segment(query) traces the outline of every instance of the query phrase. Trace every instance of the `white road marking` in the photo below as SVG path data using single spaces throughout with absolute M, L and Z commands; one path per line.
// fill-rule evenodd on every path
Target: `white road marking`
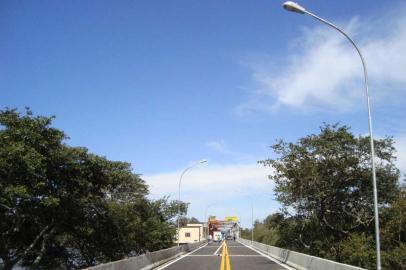
M 169 266 L 178 261 L 188 256 L 189 256 L 195 252 L 207 246 L 207 242 L 206 244 L 200 247 L 193 251 L 183 255 L 176 259 L 165 264 L 164 265 L 157 268 L 155 268 L 155 270 L 159 270 L 164 269 Z
M 239 255 L 227 255 L 230 257 L 260 257 L 264 256 L 260 254 L 256 255 L 248 254 L 250 255 L 246 254 L 246 255 L 241 254 Z M 203 254 L 199 255 L 189 255 L 189 257 L 218 257 L 217 255 L 209 254 Z M 219 256 L 221 256 L 220 254 Z
M 217 252 L 221 249 L 225 242 L 222 242 L 222 243 L 219 247 L 213 254 L 213 255 L 217 255 Z
M 239 254 L 234 255 L 227 255 L 230 257 L 261 257 L 264 255 L 258 254 L 259 255 L 245 254 Z
M 217 255 L 209 254 L 200 254 L 196 255 L 190 255 L 190 257 L 219 257 Z
M 208 244 L 207 242 L 206 244 L 202 246 L 187 254 L 185 255 L 190 255 L 203 248 L 207 246 Z
M 283 264 L 277 260 L 271 257 L 263 252 L 256 249 L 250 246 L 244 244 L 240 242 L 242 244 L 248 248 L 258 253 L 272 261 L 276 263 L 289 270 L 295 270 L 294 268 L 287 266 Z

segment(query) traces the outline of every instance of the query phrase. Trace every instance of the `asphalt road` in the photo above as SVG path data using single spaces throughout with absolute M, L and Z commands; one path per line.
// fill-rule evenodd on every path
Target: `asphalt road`
M 155 269 L 157 270 L 235 270 L 284 270 L 289 269 L 279 264 L 270 258 L 236 241 L 226 241 L 226 244 L 218 243 L 210 243 L 190 253 L 184 255 L 177 259 Z

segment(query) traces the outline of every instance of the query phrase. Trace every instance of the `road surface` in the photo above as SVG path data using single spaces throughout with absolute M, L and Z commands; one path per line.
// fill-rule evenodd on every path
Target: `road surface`
M 281 270 L 292 269 L 281 265 L 271 258 L 263 254 L 261 254 L 255 250 L 236 241 L 227 241 L 222 243 L 213 243 L 207 244 L 202 247 L 195 250 L 157 268 L 155 270 Z

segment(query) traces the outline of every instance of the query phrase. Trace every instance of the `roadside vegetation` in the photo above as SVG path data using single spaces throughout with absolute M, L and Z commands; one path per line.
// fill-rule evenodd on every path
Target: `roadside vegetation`
M 164 198 L 157 200 L 148 199 L 148 187 L 139 174 L 134 173 L 129 163 L 111 160 L 89 152 L 86 148 L 69 146 L 64 132 L 52 126 L 53 117 L 34 116 L 28 109 L 23 115 L 14 109 L 7 109 L 0 112 L 0 268 L 8 270 L 17 265 L 38 269 L 73 269 L 82 268 L 172 246 L 176 231 L 176 222 L 178 202 Z M 349 127 L 336 124 L 322 126 L 319 134 L 306 136 L 295 143 L 279 141 L 272 146 L 274 158 L 260 161 L 262 165 L 273 167 L 274 173 L 268 177 L 275 182 L 275 194 L 282 207 L 278 213 L 274 213 L 262 221 L 255 221 L 254 240 L 268 244 L 370 269 L 375 268 L 374 219 L 369 144 L 368 137 L 352 135 Z M 400 174 L 395 165 L 396 154 L 392 137 L 376 140 L 376 155 L 380 216 L 382 257 L 384 269 L 406 270 L 406 188 L 400 184 Z M 198 219 L 181 217 L 180 224 L 197 223 Z M 247 229 L 241 231 L 244 238 L 251 239 L 251 231 Z M 187 204 L 181 203 L 181 214 L 186 214 Z
M 7 109 L 0 112 L 0 268 L 11 270 L 15 265 L 28 266 L 32 269 L 73 269 L 82 268 L 146 252 L 166 248 L 172 245 L 175 234 L 175 224 L 174 220 L 178 210 L 178 203 L 164 198 L 157 200 L 148 200 L 148 187 L 139 174 L 134 173 L 129 163 L 114 161 L 91 153 L 84 147 L 72 147 L 66 144 L 68 138 L 63 131 L 52 127 L 52 117 L 34 116 L 28 109 L 24 115 L 15 110 Z M 181 208 L 182 213 L 186 213 L 187 205 L 182 203 Z
M 369 137 L 352 135 L 349 127 L 337 124 L 322 126 L 319 134 L 306 136 L 295 143 L 279 141 L 272 146 L 275 158 L 260 161 L 262 165 L 273 167 L 274 173 L 268 177 L 275 182 L 275 194 L 282 207 L 280 211 L 269 216 L 264 220 L 255 222 L 254 231 L 254 240 L 268 244 L 369 269 L 375 269 L 375 249 L 373 200 L 370 159 Z M 375 141 L 381 236 L 382 263 L 385 269 L 406 269 L 406 190 L 399 180 L 401 175 L 395 165 L 396 155 L 393 138 L 388 137 Z M 251 239 L 251 231 L 246 228 L 243 232 L 243 238 Z

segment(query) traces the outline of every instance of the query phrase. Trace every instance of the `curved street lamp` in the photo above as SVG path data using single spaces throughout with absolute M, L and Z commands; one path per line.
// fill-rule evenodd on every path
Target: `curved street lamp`
M 182 173 L 179 180 L 178 189 L 178 211 L 177 228 L 177 244 L 179 247 L 179 242 L 180 224 L 180 202 L 181 204 L 180 198 L 180 194 L 181 182 L 184 175 L 187 171 L 196 166 L 201 164 L 209 162 L 207 160 L 203 159 L 186 168 Z
M 282 6 L 289 11 L 308 15 L 335 29 L 345 36 L 355 48 L 361 60 L 363 68 L 364 74 L 364 81 L 366 97 L 367 101 L 368 117 L 369 130 L 370 144 L 371 155 L 372 175 L 373 189 L 374 203 L 375 225 L 376 250 L 377 258 L 377 269 L 381 270 L 380 238 L 379 233 L 379 220 L 377 188 L 376 178 L 375 159 L 375 155 L 373 135 L 372 120 L 370 100 L 368 84 L 368 80 L 367 69 L 365 61 L 363 56 L 360 50 L 352 39 L 342 30 L 332 23 L 323 19 L 312 13 L 308 11 L 303 7 L 296 3 L 291 1 L 285 1 Z

